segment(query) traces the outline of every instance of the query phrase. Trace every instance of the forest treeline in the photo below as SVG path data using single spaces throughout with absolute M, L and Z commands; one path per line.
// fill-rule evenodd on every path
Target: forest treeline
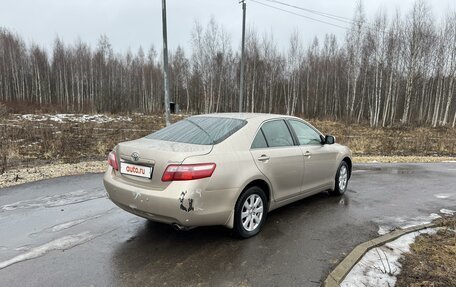
M 298 28 L 292 33 L 287 51 L 281 51 L 272 34 L 261 34 L 250 28 L 246 37 L 246 64 L 244 102 L 245 111 L 294 114 L 309 118 L 344 120 L 355 122 L 367 122 L 373 127 L 400 125 L 456 126 L 456 102 L 453 98 L 456 91 L 456 11 L 450 12 L 438 22 L 425 2 L 418 0 L 406 14 L 397 13 L 391 16 L 379 11 L 374 19 L 367 20 L 360 4 L 342 42 L 338 43 L 334 35 L 327 35 L 304 46 Z M 19 35 L 0 27 L 0 102 L 28 104 L 40 107 L 54 106 L 62 112 L 126 112 L 163 113 L 163 82 L 161 54 L 153 47 L 146 51 L 115 53 L 106 36 L 101 36 L 97 46 L 93 48 L 81 41 L 68 45 L 56 38 L 51 53 L 35 44 L 27 44 Z M 194 113 L 228 112 L 237 111 L 239 94 L 240 49 L 232 47 L 230 36 L 220 24 L 212 19 L 206 26 L 196 23 L 191 36 L 191 52 L 179 47 L 170 55 L 170 100 L 177 103 L 183 112 Z

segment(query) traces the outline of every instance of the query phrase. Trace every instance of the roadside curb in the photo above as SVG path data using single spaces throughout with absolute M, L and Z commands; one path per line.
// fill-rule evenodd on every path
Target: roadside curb
M 366 252 L 375 247 L 379 246 L 396 239 L 406 234 L 417 231 L 423 229 L 434 227 L 438 224 L 435 223 L 430 223 L 407 228 L 395 230 L 389 233 L 371 240 L 365 242 L 358 245 L 336 266 L 326 279 L 323 284 L 324 287 L 338 287 L 343 280 L 357 262 L 363 257 Z

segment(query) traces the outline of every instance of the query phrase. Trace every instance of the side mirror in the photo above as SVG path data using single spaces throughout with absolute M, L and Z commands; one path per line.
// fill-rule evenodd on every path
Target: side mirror
M 325 139 L 324 143 L 327 144 L 334 144 L 335 142 L 335 137 L 330 135 L 327 135 L 326 134 Z

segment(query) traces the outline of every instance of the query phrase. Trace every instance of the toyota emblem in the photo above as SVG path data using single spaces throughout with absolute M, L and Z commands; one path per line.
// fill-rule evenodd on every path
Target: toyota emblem
M 140 157 L 139 158 L 139 153 L 138 152 L 134 152 L 131 154 L 131 158 L 135 161 L 138 161 Z

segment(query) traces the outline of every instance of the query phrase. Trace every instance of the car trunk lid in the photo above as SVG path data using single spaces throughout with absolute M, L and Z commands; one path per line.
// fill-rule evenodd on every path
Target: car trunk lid
M 140 139 L 121 143 L 117 146 L 117 154 L 120 165 L 134 165 L 152 168 L 152 174 L 151 178 L 142 177 L 126 174 L 119 171 L 119 178 L 132 184 L 143 187 L 158 190 L 165 189 L 169 182 L 162 182 L 161 178 L 166 168 L 169 164 L 181 164 L 187 158 L 191 156 L 203 155 L 210 153 L 212 149 L 212 145 L 203 145 L 183 143 L 150 139 L 144 138 Z

